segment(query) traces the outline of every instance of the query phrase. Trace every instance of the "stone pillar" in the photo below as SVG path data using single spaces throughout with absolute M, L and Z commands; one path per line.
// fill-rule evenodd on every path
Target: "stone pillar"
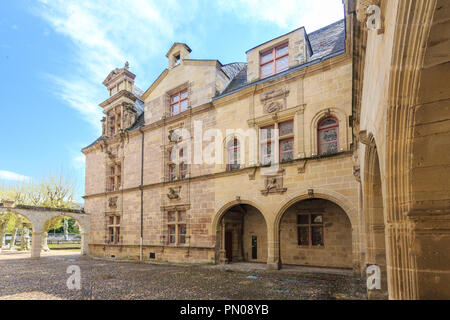
M 228 261 L 226 257 L 225 242 L 225 222 L 223 217 L 222 220 L 220 230 L 220 243 L 219 260 L 220 264 L 226 264 Z
M 280 270 L 281 268 L 280 251 L 279 241 L 278 230 L 274 230 L 268 226 L 268 237 L 267 242 L 268 250 L 267 269 L 272 270 Z
M 295 118 L 295 124 L 296 132 L 295 132 L 297 140 L 297 157 L 302 159 L 306 157 L 305 149 L 305 145 L 304 120 L 304 113 L 305 107 L 301 106 L 300 110 L 296 113 Z
M 90 251 L 89 250 L 89 240 L 90 238 L 88 233 L 81 233 L 81 255 L 88 255 Z
M 32 237 L 31 256 L 31 258 L 40 258 L 41 249 L 42 243 L 42 233 L 40 232 L 34 232 L 33 230 Z M 23 242 L 23 238 L 22 236 L 22 240 Z

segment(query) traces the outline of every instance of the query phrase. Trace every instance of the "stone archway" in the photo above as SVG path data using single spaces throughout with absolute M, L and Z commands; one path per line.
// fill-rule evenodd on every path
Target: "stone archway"
M 222 264 L 236 262 L 253 262 L 266 263 L 268 258 L 267 240 L 267 225 L 266 220 L 262 212 L 255 206 L 245 201 L 234 201 L 229 203 L 220 209 L 213 222 L 213 228 L 216 232 L 216 263 Z
M 352 268 L 356 274 L 360 272 L 359 251 L 359 236 L 358 238 L 359 228 L 357 210 L 356 206 L 351 204 L 343 195 L 329 190 L 321 189 L 307 190 L 299 196 L 293 198 L 285 202 L 278 211 L 275 217 L 273 233 L 273 246 L 271 246 L 271 253 L 272 261 L 270 262 L 274 268 L 281 268 L 282 264 L 281 255 L 281 225 L 283 217 L 288 210 L 296 204 L 308 200 L 316 199 L 319 200 L 324 200 L 335 206 L 335 214 L 341 217 L 341 222 L 345 225 L 347 219 L 347 229 L 350 234 L 350 241 L 351 263 L 340 263 L 336 266 L 348 268 Z
M 366 265 L 377 265 L 381 270 L 381 289 L 377 290 L 372 290 L 368 292 L 369 299 L 388 299 L 388 280 L 386 246 L 386 238 L 385 231 L 386 227 L 384 209 L 384 205 L 381 174 L 379 158 L 374 137 L 371 133 L 365 142 L 366 144 L 364 171 L 363 200 L 363 208 L 362 213 L 364 216 L 366 236 Z
M 59 216 L 66 216 L 77 220 L 82 231 L 81 238 L 82 247 L 81 252 L 84 255 L 89 254 L 89 242 L 90 216 L 81 210 L 57 209 L 38 207 L 20 205 L 16 205 L 11 201 L 2 201 L 0 204 L 0 213 L 5 212 L 10 212 L 24 216 L 30 221 L 33 227 L 32 230 L 32 237 L 31 258 L 39 258 L 41 253 L 42 240 L 42 236 L 45 223 L 49 220 Z

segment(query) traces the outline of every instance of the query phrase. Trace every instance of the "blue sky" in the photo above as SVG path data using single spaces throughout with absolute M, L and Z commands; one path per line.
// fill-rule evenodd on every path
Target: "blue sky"
M 302 26 L 310 32 L 343 18 L 342 0 L 216 0 L 156 0 L 15 0 L 11 1 L 0 1 L 0 68 L 2 75 L 0 82 L 1 99 L 0 146 L 0 183 L 12 184 L 31 179 L 39 180 L 47 175 L 62 172 L 76 182 L 78 201 L 84 193 L 84 155 L 79 151 L 100 136 L 101 108 L 97 105 L 107 98 L 107 92 L 101 83 L 111 70 L 129 61 L 131 71 L 137 75 L 136 85 L 146 90 L 167 65 L 165 54 L 174 42 L 185 42 L 192 48 L 191 59 L 218 59 L 224 64 L 232 62 L 245 62 L 245 51 L 259 44 Z

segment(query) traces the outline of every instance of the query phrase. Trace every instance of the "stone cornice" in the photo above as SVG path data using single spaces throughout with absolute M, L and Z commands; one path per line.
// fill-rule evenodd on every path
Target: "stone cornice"
M 121 192 L 125 192 L 136 191 L 141 189 L 147 189 L 161 187 L 179 186 L 181 182 L 182 183 L 189 183 L 193 181 L 199 181 L 212 179 L 244 174 L 248 176 L 249 175 L 254 173 L 255 168 L 257 170 L 268 166 L 251 166 L 238 170 L 230 172 L 224 171 L 208 174 L 198 176 L 194 176 L 183 180 L 158 182 L 144 185 L 127 188 L 112 192 L 105 192 L 94 194 L 86 195 L 83 197 L 84 199 L 101 196 L 110 196 L 123 193 Z M 325 161 L 330 158 L 333 159 L 340 157 L 353 157 L 353 151 L 345 151 L 336 154 L 324 156 L 319 156 L 307 158 L 297 159 L 287 163 L 280 164 L 281 168 L 292 167 L 290 166 L 297 168 L 298 164 L 303 165 L 305 161 Z M 349 171 L 349 175 L 353 175 L 352 171 Z

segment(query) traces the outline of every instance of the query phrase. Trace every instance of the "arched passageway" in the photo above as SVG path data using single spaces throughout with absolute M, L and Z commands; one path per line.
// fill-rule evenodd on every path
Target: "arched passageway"
M 31 258 L 39 258 L 41 253 L 43 232 L 45 232 L 44 227 L 46 222 L 58 216 L 66 216 L 75 219 L 79 223 L 81 230 L 81 255 L 89 254 L 89 232 L 90 218 L 88 214 L 81 210 L 56 209 L 18 205 L 16 206 L 12 201 L 4 201 L 0 203 L 0 213 L 10 212 L 24 216 L 31 222 L 32 226 Z
M 281 264 L 326 267 L 349 268 L 353 268 L 352 239 L 352 228 L 350 220 L 344 210 L 334 203 L 328 200 L 315 198 L 311 199 L 302 200 L 293 204 L 285 210 L 281 218 L 279 227 L 280 247 L 280 260 Z
M 245 262 L 253 262 L 266 263 L 268 254 L 267 243 L 267 227 L 265 219 L 261 212 L 253 206 L 246 204 L 236 204 L 227 209 L 220 218 L 217 228 L 218 262 L 222 263 Z

